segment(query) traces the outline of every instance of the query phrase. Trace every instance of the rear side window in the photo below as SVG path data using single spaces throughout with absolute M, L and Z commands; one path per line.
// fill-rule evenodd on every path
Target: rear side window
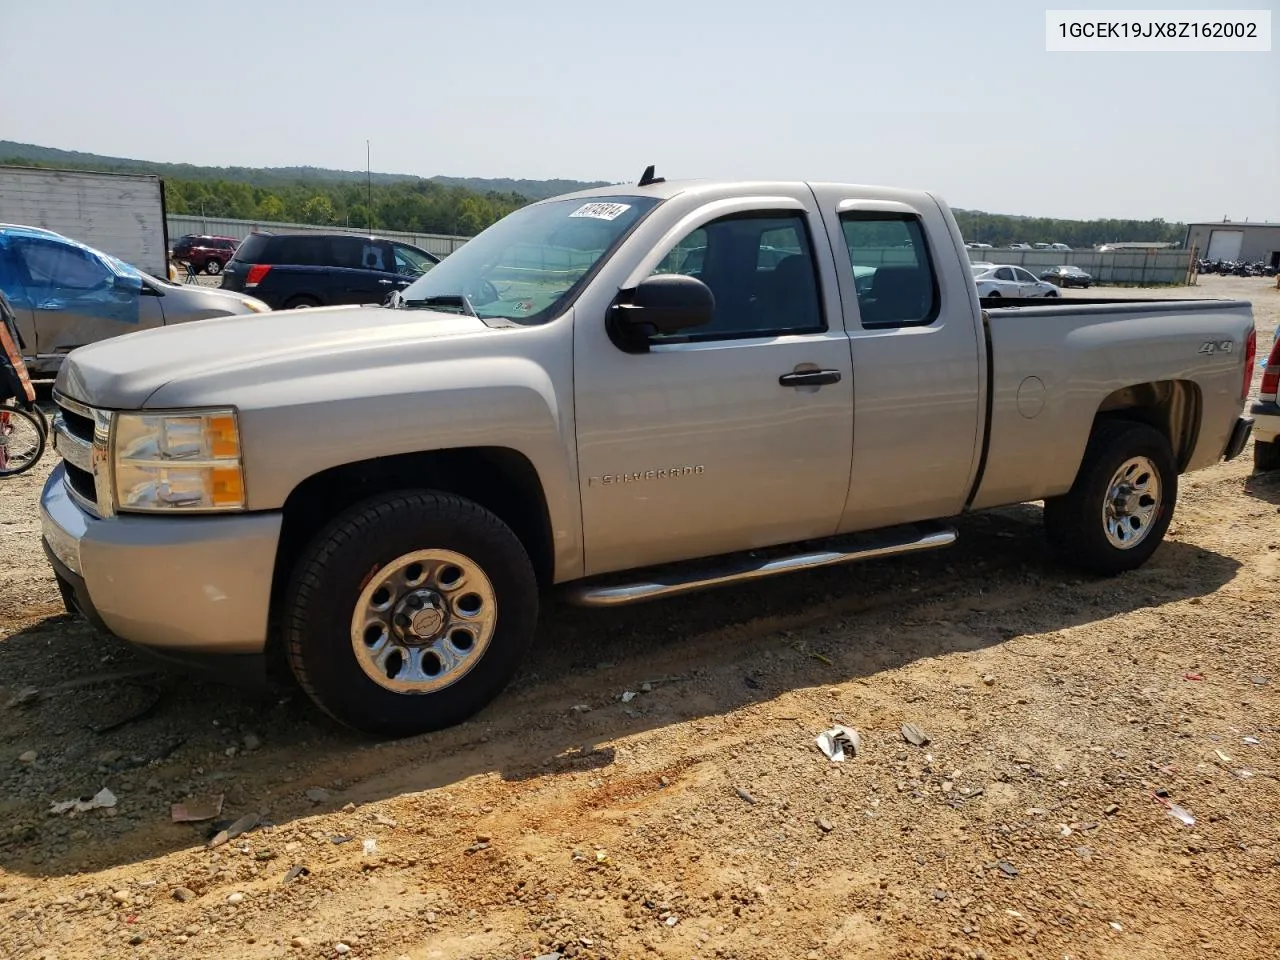
M 277 238 L 273 246 L 274 261 L 280 264 L 308 266 L 331 266 L 330 244 L 328 238 L 303 236 Z
M 862 326 L 866 328 L 886 328 L 930 324 L 939 314 L 940 298 L 936 276 L 920 220 L 916 215 L 874 211 L 853 211 L 841 215 L 842 230 L 853 268 Z

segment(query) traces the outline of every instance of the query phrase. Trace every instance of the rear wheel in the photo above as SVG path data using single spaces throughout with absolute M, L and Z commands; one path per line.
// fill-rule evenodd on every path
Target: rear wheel
M 1267 472 L 1280 470 L 1280 439 L 1267 442 L 1254 441 L 1254 468 L 1256 472 Z
M 317 307 L 320 306 L 320 302 L 317 298 L 307 295 L 298 295 L 287 300 L 284 305 L 284 309 L 297 309 Z
M 438 492 L 410 491 L 376 497 L 339 515 L 307 548 L 294 573 L 284 607 L 285 648 L 293 673 L 309 696 L 337 721 L 374 735 L 405 736 L 457 724 L 491 702 L 509 682 L 533 637 L 538 611 L 537 585 L 532 565 L 519 539 L 498 517 L 470 500 Z
M 1103 421 L 1095 426 L 1072 488 L 1065 494 L 1045 501 L 1044 520 L 1049 543 L 1064 562 L 1091 573 L 1110 576 L 1142 566 L 1157 549 L 1171 521 L 1176 501 L 1178 477 L 1175 457 L 1167 438 L 1146 424 L 1124 421 Z
M 215 276 L 221 273 L 223 264 L 215 259 L 210 259 L 206 261 L 204 269 L 207 274 L 211 276 Z

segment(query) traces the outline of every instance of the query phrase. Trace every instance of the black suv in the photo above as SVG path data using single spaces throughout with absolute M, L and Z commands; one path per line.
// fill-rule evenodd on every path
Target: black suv
M 440 261 L 438 257 L 412 245 L 371 236 L 314 233 L 292 234 L 253 233 L 239 244 L 234 256 L 226 265 L 220 287 L 250 294 L 277 309 L 347 304 L 382 304 L 393 291 L 406 287 Z

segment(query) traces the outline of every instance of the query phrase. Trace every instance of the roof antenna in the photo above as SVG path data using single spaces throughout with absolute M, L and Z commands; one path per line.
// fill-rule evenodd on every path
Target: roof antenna
M 646 186 L 665 182 L 665 178 L 659 177 L 655 177 L 655 165 L 651 164 L 646 168 L 639 181 L 637 186 Z

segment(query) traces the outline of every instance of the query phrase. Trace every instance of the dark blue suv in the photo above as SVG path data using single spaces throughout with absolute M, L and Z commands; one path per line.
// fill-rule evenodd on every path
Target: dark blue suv
M 403 289 L 438 263 L 440 258 L 412 245 L 371 236 L 314 233 L 292 234 L 253 233 L 241 243 L 223 271 L 221 288 L 250 294 L 277 309 L 347 304 L 382 304 L 394 290 Z

